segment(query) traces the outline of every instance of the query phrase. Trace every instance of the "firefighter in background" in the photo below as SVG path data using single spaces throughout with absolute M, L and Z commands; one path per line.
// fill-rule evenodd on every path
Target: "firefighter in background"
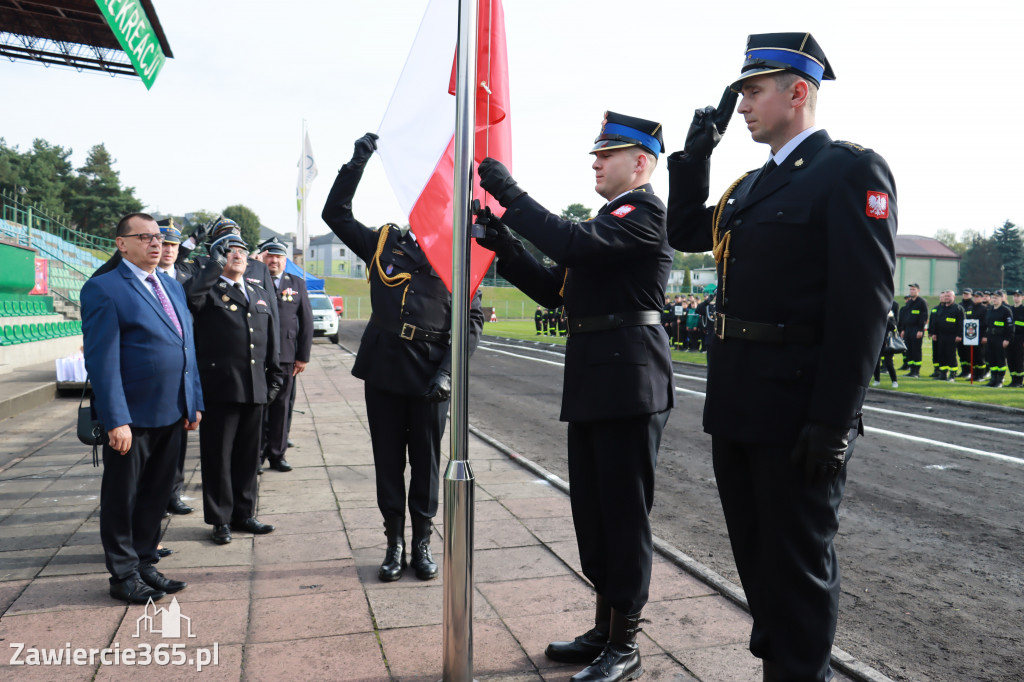
M 538 306 L 535 312 L 534 317 L 536 331 L 536 335 L 542 335 L 542 333 L 546 333 L 546 329 L 544 312 L 542 307 Z
M 991 307 L 987 310 L 981 342 L 986 348 L 985 354 L 991 376 L 988 387 L 999 388 L 1003 386 L 1002 382 L 1007 370 L 1007 351 L 1013 338 L 1014 320 L 1010 308 L 1003 303 L 1005 292 L 1000 289 L 990 294 Z
M 1011 310 L 1014 323 L 1014 333 L 1007 351 L 1007 363 L 1011 379 L 1010 387 L 1024 387 L 1024 292 L 1018 289 L 1013 292 L 1014 305 Z
M 962 339 L 957 345 L 957 349 L 959 357 L 960 377 L 968 377 L 971 371 L 970 348 L 964 344 Z M 972 298 L 973 294 L 973 290 L 969 288 L 964 288 L 961 292 L 962 299 L 959 304 L 964 312 L 965 319 L 973 319 L 973 302 Z
M 919 296 L 920 290 L 919 284 L 909 284 L 909 298 L 900 312 L 901 317 L 899 327 L 900 334 L 907 346 L 906 363 L 908 370 L 906 377 L 919 377 L 922 363 L 922 343 L 929 312 L 927 304 L 924 299 Z
M 988 307 L 984 302 L 985 295 L 981 290 L 975 290 L 972 295 L 972 309 L 970 319 L 974 319 L 978 320 L 979 326 L 979 337 L 985 336 Z M 988 367 L 986 362 L 984 348 L 980 346 L 974 349 L 973 358 L 974 362 L 971 371 L 974 382 L 984 381 L 989 378 L 987 370 Z
M 945 381 L 954 381 L 956 374 L 956 344 L 962 340 L 962 334 L 964 315 L 962 308 L 954 302 L 954 294 L 952 290 L 945 290 L 940 295 L 940 302 L 933 311 L 929 325 L 930 337 L 933 343 L 933 355 L 937 374 L 933 377 Z

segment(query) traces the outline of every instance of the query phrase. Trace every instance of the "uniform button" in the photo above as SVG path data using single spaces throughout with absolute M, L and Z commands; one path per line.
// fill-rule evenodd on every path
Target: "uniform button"
M 729 302 L 729 298 L 728 297 L 724 297 L 723 300 L 723 305 L 728 303 Z
M 784 212 L 782 211 L 778 211 L 776 215 L 777 218 L 781 218 L 784 216 Z
M 734 226 L 740 226 L 742 223 L 742 219 L 738 218 L 734 221 L 733 222 Z
M 411 294 L 415 294 L 415 291 L 410 289 L 409 293 Z
M 251 313 L 247 313 L 247 317 L 251 317 Z
M 249 328 L 249 330 L 251 333 L 255 331 L 254 330 L 253 328 Z
M 250 344 L 250 349 L 253 349 L 254 348 L 254 344 Z
M 730 257 L 728 262 L 731 264 L 733 264 L 736 262 L 736 258 L 734 257 Z
M 255 364 L 255 360 L 254 359 L 250 361 L 252 365 L 253 364 L 254 365 Z
M 404 317 L 405 316 L 408 316 L 410 313 L 407 311 L 403 312 Z

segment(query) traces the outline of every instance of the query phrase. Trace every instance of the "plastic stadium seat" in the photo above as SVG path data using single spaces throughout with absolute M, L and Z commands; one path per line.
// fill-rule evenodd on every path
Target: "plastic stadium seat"
M 18 324 L 20 325 L 14 325 L 13 330 L 13 334 L 18 343 L 25 343 L 29 340 L 25 334 L 25 325 Z

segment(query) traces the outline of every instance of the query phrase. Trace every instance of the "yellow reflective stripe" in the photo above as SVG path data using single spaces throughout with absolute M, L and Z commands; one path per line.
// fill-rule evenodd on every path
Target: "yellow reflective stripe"
M 1004 326 L 1004 322 L 1000 321 L 995 321 L 993 322 L 994 326 Z
M 949 317 L 945 318 L 947 322 L 951 322 L 951 323 L 956 321 L 956 318 L 947 318 Z

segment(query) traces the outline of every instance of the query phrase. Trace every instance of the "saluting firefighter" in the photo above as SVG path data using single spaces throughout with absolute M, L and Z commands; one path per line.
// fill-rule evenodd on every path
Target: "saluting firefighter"
M 264 439 L 263 458 L 268 460 L 270 468 L 283 472 L 291 471 L 292 467 L 285 458 L 289 433 L 292 392 L 296 377 L 304 371 L 309 361 L 313 337 L 313 315 L 305 283 L 302 278 L 293 276 L 285 271 L 287 260 L 287 248 L 275 238 L 262 242 L 259 252 L 270 273 L 275 289 L 280 320 L 280 341 L 279 363 L 283 378 L 281 391 L 266 407 L 264 417 Z
M 278 361 L 277 322 L 272 312 L 273 293 L 245 279 L 249 248 L 240 237 L 230 233 L 211 244 L 209 258 L 204 258 L 196 273 L 185 285 L 189 306 L 193 314 L 198 366 L 207 409 L 200 432 L 200 456 L 203 488 L 204 520 L 213 527 L 211 538 L 217 544 L 226 544 L 232 541 L 231 531 L 265 534 L 274 530 L 274 526 L 260 522 L 255 518 L 257 494 L 257 472 L 260 460 L 263 409 L 280 391 L 283 379 Z
M 480 185 L 506 209 L 501 219 L 491 218 L 487 237 L 477 241 L 497 254 L 499 273 L 537 302 L 553 307 L 565 304 L 570 337 L 566 345 L 561 420 L 568 422 L 567 441 L 571 504 L 582 569 L 596 590 L 595 626 L 570 642 L 551 642 L 544 654 L 555 661 L 591 665 L 573 677 L 573 681 L 634 679 L 643 672 L 636 636 L 649 588 L 652 558 L 652 540 L 649 515 L 653 502 L 655 467 L 662 431 L 675 402 L 669 341 L 659 320 L 673 255 L 665 234 L 665 209 L 649 182 L 663 145 L 661 124 L 608 111 L 592 151 L 597 193 L 608 201 L 591 220 L 576 223 L 549 212 L 522 190 L 500 162 L 487 158 L 479 166 Z M 508 228 L 525 237 L 556 264 L 547 268 L 538 262 Z
M 682 152 L 669 156 L 669 240 L 676 249 L 688 252 L 714 251 L 718 273 L 717 309 L 709 353 L 704 428 L 711 435 L 714 470 L 736 564 L 753 618 L 750 651 L 763 662 L 764 680 L 831 680 L 830 654 L 838 615 L 840 576 L 834 544 L 849 458 L 861 429 L 862 406 L 882 342 L 894 290 L 896 203 L 894 179 L 883 157 L 860 145 L 832 140 L 814 121 L 819 84 L 836 77 L 822 49 L 808 32 L 749 35 L 740 78 L 730 87 L 743 95 L 738 109 L 755 141 L 771 147 L 767 165 L 742 175 L 718 202 L 708 207 L 710 156 L 732 114 L 736 96 L 727 90 L 719 106 L 696 111 Z M 763 288 L 781 272 L 790 273 L 793 295 L 766 302 Z
M 1014 305 L 1011 310 L 1014 322 L 1014 334 L 1007 352 L 1007 364 L 1011 378 L 1010 387 L 1021 387 L 1024 383 L 1024 292 L 1018 289 L 1013 292 Z
M 367 161 L 377 147 L 375 134 L 368 133 L 356 141 L 352 159 L 340 169 L 321 215 L 330 228 L 367 266 L 372 312 L 359 346 L 352 374 L 364 381 L 365 400 L 375 466 L 378 505 L 384 521 L 387 551 L 377 577 L 384 582 L 399 580 L 407 564 L 404 537 L 406 498 L 404 476 L 407 452 L 411 478 L 407 501 L 412 528 L 412 565 L 419 580 L 436 578 L 437 568 L 430 549 L 431 521 L 438 509 L 440 443 L 444 430 L 451 388 L 451 297 L 444 283 L 431 266 L 413 231 L 389 223 L 372 230 L 353 216 L 352 202 Z M 472 354 L 479 342 L 483 325 L 480 290 L 472 299 L 469 320 L 469 349 Z
M 929 313 L 926 301 L 919 296 L 920 288 L 918 284 L 909 284 L 909 297 L 900 312 L 901 318 L 899 328 L 900 334 L 907 346 L 906 361 L 908 368 L 907 377 L 919 377 L 922 363 L 922 345 L 924 332 L 927 322 Z
M 955 380 L 957 363 L 956 344 L 962 340 L 964 313 L 963 309 L 954 302 L 954 293 L 951 289 L 941 292 L 940 302 L 934 310 L 929 327 L 930 337 L 933 343 L 937 379 L 951 382 Z
M 990 293 L 990 302 L 991 306 L 987 311 L 981 341 L 986 349 L 985 355 L 991 377 L 987 387 L 1002 388 L 1007 368 L 1007 352 L 1014 335 L 1014 319 L 1010 308 L 1004 304 L 1005 293 L 1002 289 Z

